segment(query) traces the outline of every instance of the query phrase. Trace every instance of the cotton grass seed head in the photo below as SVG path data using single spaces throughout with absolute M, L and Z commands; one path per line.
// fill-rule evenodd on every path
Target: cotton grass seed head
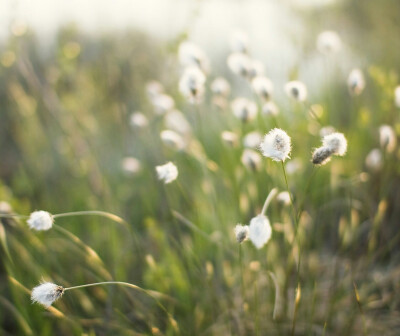
M 251 219 L 249 227 L 249 238 L 256 247 L 257 249 L 261 249 L 270 239 L 272 234 L 272 229 L 269 221 L 267 217 L 263 215 L 259 215 Z
M 164 130 L 160 132 L 160 137 L 163 143 L 168 147 L 172 149 L 177 150 L 179 151 L 184 149 L 185 147 L 185 142 L 182 137 L 182 136 L 175 132 L 171 130 Z
M 51 229 L 54 222 L 53 216 L 50 213 L 46 211 L 36 211 L 31 213 L 29 219 L 27 220 L 28 226 L 32 229 L 39 231 L 43 231 Z
M 175 110 L 170 111 L 165 115 L 164 120 L 165 126 L 169 129 L 173 130 L 183 135 L 187 135 L 191 133 L 192 129 L 191 126 L 188 121 L 184 115 L 181 111 L 175 109 Z
M 193 67 L 187 67 L 184 71 L 183 75 L 181 77 L 179 84 L 179 89 L 182 94 L 192 103 L 196 103 L 200 102 L 203 97 L 204 93 L 204 86 L 206 78 L 203 72 L 199 68 L 191 66 Z
M 290 156 L 291 148 L 291 140 L 289 136 L 288 136 L 286 132 L 278 128 L 274 128 L 267 134 L 265 136 L 263 140 L 260 145 L 261 150 L 263 155 L 270 158 L 275 161 L 280 161 L 284 162 Z
M 323 147 L 325 147 L 332 151 L 332 154 L 335 155 L 341 156 L 345 155 L 345 154 L 347 150 L 347 141 L 345 137 L 342 133 L 335 132 L 324 137 L 322 141 L 323 145 Z
M 258 148 L 262 140 L 262 135 L 261 133 L 257 131 L 253 131 L 246 134 L 243 139 L 243 143 L 244 147 L 251 148 Z
M 350 73 L 348 77 L 347 83 L 350 94 L 355 95 L 360 95 L 364 89 L 366 85 L 366 84 L 363 72 L 359 69 L 353 69 Z
M 164 93 L 164 89 L 163 85 L 159 82 L 154 80 L 150 81 L 146 84 L 146 91 L 149 98 L 151 100 L 155 97 L 159 95 Z
M 139 160 L 133 157 L 125 157 L 122 161 L 121 163 L 122 169 L 126 175 L 128 175 L 132 176 L 137 174 L 141 169 L 141 164 Z
M 225 97 L 229 96 L 231 89 L 229 82 L 224 78 L 222 77 L 216 77 L 211 84 L 211 91 L 216 95 Z
M 368 154 L 365 160 L 366 167 L 370 170 L 376 172 L 381 170 L 383 165 L 383 155 L 380 149 L 376 148 L 376 149 L 371 150 Z
M 148 126 L 148 120 L 146 116 L 143 113 L 139 112 L 134 112 L 130 117 L 130 124 L 132 128 L 135 128 L 140 129 L 145 127 Z
M 315 150 L 312 155 L 312 163 L 315 165 L 323 165 L 329 162 L 333 153 L 331 149 L 327 147 L 322 147 L 315 149 Z
M 248 75 L 250 79 L 251 79 L 258 76 L 263 76 L 265 72 L 265 69 L 264 64 L 260 61 L 255 59 L 251 59 L 250 62 L 250 66 Z
M 31 295 L 31 299 L 33 303 L 38 303 L 42 305 L 47 308 L 49 307 L 64 294 L 64 288 L 61 286 L 48 282 L 44 282 L 34 288 L 33 289 Z
M 252 80 L 251 84 L 254 91 L 260 98 L 266 101 L 270 99 L 272 95 L 273 91 L 273 84 L 267 77 L 263 76 L 257 76 L 252 79 Z
M 180 44 L 179 48 L 178 53 L 180 64 L 184 67 L 190 67 L 192 66 L 197 67 L 204 72 L 209 72 L 209 62 L 208 58 L 202 49 L 195 44 L 189 41 L 185 41 Z
M 236 133 L 228 131 L 223 131 L 221 134 L 221 138 L 225 144 L 231 147 L 235 147 L 238 145 L 239 139 L 238 135 Z
M 336 32 L 332 31 L 324 31 L 318 35 L 316 45 L 319 52 L 326 55 L 331 54 L 338 52 L 341 48 L 342 44 L 341 40 L 339 36 Z
M 245 149 L 241 157 L 241 161 L 245 167 L 251 171 L 256 171 L 260 169 L 261 165 L 261 157 L 259 153 L 253 150 L 249 149 Z
M 394 91 L 395 100 L 395 104 L 397 108 L 400 108 L 400 85 L 396 87 Z
M 276 116 L 279 114 L 279 110 L 277 106 L 274 102 L 268 101 L 270 102 L 266 102 L 262 107 L 262 113 L 267 116 Z
M 234 115 L 243 122 L 248 122 L 256 118 L 257 112 L 257 106 L 254 102 L 247 99 L 248 98 L 239 97 L 234 100 L 231 105 L 232 110 Z
M 393 152 L 396 148 L 397 140 L 395 132 L 391 126 L 387 125 L 384 125 L 380 126 L 379 131 L 380 145 L 382 149 L 389 153 Z
M 291 202 L 291 200 L 290 195 L 288 191 L 281 191 L 277 196 L 277 200 L 280 204 L 281 203 L 286 206 L 290 204 Z
M 178 176 L 178 170 L 176 166 L 171 162 L 169 162 L 163 165 L 157 166 L 156 165 L 156 169 L 157 175 L 159 180 L 163 181 L 166 185 L 174 181 Z
M 240 243 L 248 239 L 249 235 L 249 227 L 250 226 L 246 225 L 237 224 L 234 230 L 237 242 Z
M 175 105 L 175 103 L 174 99 L 170 96 L 166 94 L 161 94 L 152 98 L 151 102 L 154 108 L 156 114 L 160 115 L 164 115 L 167 112 L 173 109 Z
M 286 82 L 284 89 L 284 90 L 288 97 L 295 100 L 300 102 L 304 102 L 307 98 L 307 89 L 304 83 L 303 83 L 299 81 L 291 81 L 287 83 Z
M 227 59 L 227 64 L 230 70 L 235 74 L 244 77 L 248 77 L 250 74 L 252 67 L 252 61 L 248 55 L 240 53 L 235 52 L 235 53 L 230 54 Z

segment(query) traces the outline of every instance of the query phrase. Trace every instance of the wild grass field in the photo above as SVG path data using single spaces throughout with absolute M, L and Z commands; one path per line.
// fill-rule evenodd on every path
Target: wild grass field
M 400 133 L 399 20 L 400 5 L 393 1 L 366 1 L 363 6 L 354 0 L 337 5 L 334 11 L 302 11 L 308 38 L 300 47 L 297 67 L 287 68 L 278 85 L 270 80 L 263 59 L 252 56 L 252 36 L 240 32 L 227 37 L 219 62 L 208 58 L 208 51 L 192 42 L 187 32 L 167 43 L 139 32 L 93 37 L 69 26 L 59 31 L 55 44 L 45 49 L 33 32 L 21 24 L 12 26 L 10 37 L 0 48 L 0 335 L 398 335 L 400 331 L 400 179 L 398 138 Z M 316 60 L 321 86 L 303 74 L 310 58 Z M 41 282 L 51 283 L 32 291 Z

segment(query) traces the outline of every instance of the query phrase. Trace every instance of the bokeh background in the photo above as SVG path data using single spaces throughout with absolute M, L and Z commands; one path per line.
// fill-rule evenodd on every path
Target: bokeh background
M 54 1 L 3 0 L 0 4 L 0 209 L 1 213 L 28 215 L 35 210 L 46 210 L 53 214 L 86 210 L 100 210 L 115 214 L 127 221 L 119 224 L 107 218 L 92 216 L 58 218 L 57 229 L 41 232 L 30 230 L 22 218 L 2 218 L 0 225 L 0 335 L 398 335 L 400 331 L 399 260 L 400 177 L 398 148 L 388 151 L 380 141 L 379 126 L 390 125 L 397 139 L 400 132 L 399 106 L 395 102 L 395 89 L 400 83 L 400 2 L 393 0 L 288 0 L 282 1 L 240 0 Z M 271 189 L 287 191 L 281 165 L 266 158 L 251 167 L 241 161 L 244 135 L 253 132 L 265 133 L 278 125 L 292 137 L 293 152 L 286 164 L 289 188 L 301 217 L 296 239 L 291 206 L 274 199 L 267 212 L 273 228 L 272 239 L 259 251 L 250 242 L 236 243 L 234 229 L 237 223 L 248 224 L 260 211 Z M 232 73 L 227 64 L 232 34 L 239 30 L 248 35 L 250 55 L 263 63 L 265 74 L 274 84 L 273 99 L 281 112 L 275 117 L 262 115 L 262 101 L 254 94 L 248 81 Z M 179 44 L 188 40 L 198 45 L 210 59 L 204 98 L 200 104 L 192 104 L 179 92 L 178 82 L 182 72 L 178 57 Z M 159 297 L 168 314 L 143 293 L 120 287 L 96 287 L 69 292 L 50 309 L 30 304 L 30 290 L 43 279 L 65 286 L 120 279 L 164 294 Z M 160 138 L 161 131 L 186 122 L 168 121 L 167 112 L 160 113 L 148 93 L 149 81 L 159 81 L 191 128 L 183 135 L 185 146 L 180 152 L 167 146 Z M 348 141 L 348 154 L 316 169 L 310 162 L 312 150 L 321 144 L 320 130 L 328 125 L 345 134 Z M 230 102 L 241 95 L 258 103 L 257 119 L 244 124 L 232 114 Z M 337 32 L 343 44 L 336 54 L 324 55 L 316 48 L 317 36 L 328 29 Z M 308 89 L 307 105 L 294 102 L 285 95 L 284 84 L 294 79 L 304 82 Z M 347 77 L 354 67 L 363 70 L 366 86 L 361 95 L 351 95 L 347 86 Z M 156 166 L 172 161 L 179 168 L 178 180 L 166 185 L 157 179 Z M 217 76 L 224 76 L 231 85 L 231 94 L 217 104 L 210 85 Z M 223 130 L 237 134 L 237 145 L 229 146 L 220 138 Z M 146 117 L 147 126 L 132 123 L 131 114 L 140 111 Z M 373 149 L 379 150 L 380 158 L 371 165 L 366 159 Z M 309 111 L 318 111 L 318 120 Z M 134 158 L 130 165 L 123 159 Z

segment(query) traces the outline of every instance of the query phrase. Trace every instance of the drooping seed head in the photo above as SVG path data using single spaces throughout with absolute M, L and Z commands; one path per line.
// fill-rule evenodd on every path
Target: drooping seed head
M 327 147 L 321 147 L 314 150 L 312 157 L 312 163 L 315 165 L 323 165 L 329 162 L 333 153 L 331 149 Z
M 249 227 L 250 226 L 246 225 L 237 224 L 234 230 L 237 242 L 240 243 L 248 239 L 249 233 Z
M 323 145 L 323 147 L 325 147 L 332 151 L 332 155 L 336 155 L 341 156 L 345 155 L 345 154 L 347 150 L 347 141 L 345 137 L 342 133 L 335 132 L 325 136 L 322 141 Z
M 256 247 L 257 249 L 261 249 L 270 239 L 272 234 L 272 229 L 269 220 L 265 215 L 259 215 L 251 219 L 249 227 L 249 238 Z
M 38 303 L 42 305 L 47 308 L 48 307 L 49 307 L 64 294 L 64 288 L 61 286 L 48 282 L 44 282 L 34 288 L 33 289 L 31 295 L 31 299 L 33 303 Z

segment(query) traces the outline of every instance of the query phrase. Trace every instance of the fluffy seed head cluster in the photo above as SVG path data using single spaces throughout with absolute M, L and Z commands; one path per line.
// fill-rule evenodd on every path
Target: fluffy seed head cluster
M 128 175 L 134 175 L 138 173 L 141 169 L 141 164 L 139 160 L 133 157 L 126 157 L 122 160 L 121 164 L 123 171 Z
M 193 67 L 191 66 L 197 67 L 205 72 L 209 72 L 209 61 L 206 55 L 202 49 L 195 44 L 189 41 L 185 41 L 180 44 L 178 52 L 178 55 L 180 63 L 183 67 Z
M 249 227 L 249 238 L 256 247 L 256 248 L 260 249 L 270 240 L 272 233 L 272 229 L 269 221 L 267 217 L 263 215 L 259 215 L 251 219 Z
M 324 147 L 325 147 L 332 151 L 332 154 L 340 156 L 346 155 L 345 154 L 347 150 L 347 141 L 345 137 L 342 133 L 335 132 L 325 136 L 322 142 Z
M 318 51 L 319 51 L 324 54 L 332 54 L 338 52 L 341 48 L 342 44 L 341 40 L 339 36 L 336 32 L 332 31 L 324 31 L 318 35 L 316 44 Z
M 261 165 L 261 157 L 259 153 L 251 149 L 246 148 L 243 152 L 242 156 L 241 157 L 241 161 L 247 169 L 251 170 L 252 171 L 256 171 L 260 169 Z
M 366 85 L 366 84 L 363 72 L 359 69 L 353 69 L 350 73 L 348 77 L 347 83 L 349 91 L 352 95 L 360 95 L 364 89 Z
M 279 114 L 279 110 L 277 106 L 274 102 L 268 101 L 270 102 L 266 102 L 262 107 L 262 112 L 264 115 L 271 116 L 276 116 Z
M 64 288 L 61 286 L 48 282 L 44 282 L 34 288 L 33 289 L 31 295 L 31 299 L 33 303 L 38 303 L 46 307 L 49 307 L 64 294 Z
M 263 140 L 260 145 L 261 150 L 263 155 L 272 159 L 275 161 L 280 161 L 284 162 L 288 158 L 290 157 L 291 147 L 291 140 L 287 133 L 280 129 L 276 128 L 271 130 L 268 134 L 266 134 Z
M 258 96 L 262 99 L 266 100 L 266 101 L 270 99 L 272 95 L 273 91 L 273 85 L 272 83 L 267 77 L 263 76 L 257 76 L 252 79 L 251 85 L 252 84 L 253 89 Z
M 287 96 L 295 100 L 300 102 L 304 102 L 307 98 L 307 89 L 304 83 L 303 83 L 299 81 L 291 81 L 287 83 L 286 82 L 284 89 Z
M 395 103 L 396 107 L 400 108 L 400 85 L 396 87 L 394 91 L 395 99 Z
M 173 182 L 178 176 L 178 170 L 176 166 L 171 162 L 169 162 L 163 165 L 157 166 L 156 165 L 156 169 L 157 175 L 159 180 L 163 181 L 166 184 Z
M 237 134 L 233 132 L 227 131 L 223 131 L 221 134 L 221 138 L 224 142 L 226 144 L 231 147 L 236 147 L 238 144 L 239 139 Z
M 234 230 L 237 242 L 240 243 L 248 239 L 249 235 L 249 227 L 250 226 L 246 225 L 237 224 Z
M 237 98 L 232 102 L 231 107 L 235 116 L 243 122 L 248 122 L 252 120 L 256 117 L 257 113 L 257 106 L 254 102 L 247 99 L 247 98 L 246 98 L 241 97 Z
M 36 211 L 31 213 L 29 219 L 27 220 L 28 226 L 32 229 L 40 231 L 43 231 L 51 229 L 54 222 L 54 218 L 53 217 L 49 212 L 45 211 Z
M 184 149 L 185 147 L 185 142 L 182 137 L 182 136 L 175 132 L 171 130 L 165 130 L 161 131 L 160 136 L 161 139 L 164 144 L 172 149 L 177 150 L 179 151 Z
M 204 94 L 204 86 L 206 78 L 203 72 L 197 67 L 192 66 L 185 69 L 183 74 L 180 79 L 179 85 L 179 89 L 182 94 L 187 98 L 188 98 L 191 103 L 198 103 L 202 98 Z
M 387 125 L 381 125 L 379 129 L 379 135 L 381 148 L 385 150 L 386 152 L 390 153 L 394 151 L 396 147 L 397 143 L 397 140 L 395 132 L 391 126 Z
M 221 77 L 218 77 L 214 79 L 214 80 L 211 84 L 211 91 L 216 95 L 222 96 L 225 97 L 229 96 L 231 88 L 229 83 L 225 78 Z

